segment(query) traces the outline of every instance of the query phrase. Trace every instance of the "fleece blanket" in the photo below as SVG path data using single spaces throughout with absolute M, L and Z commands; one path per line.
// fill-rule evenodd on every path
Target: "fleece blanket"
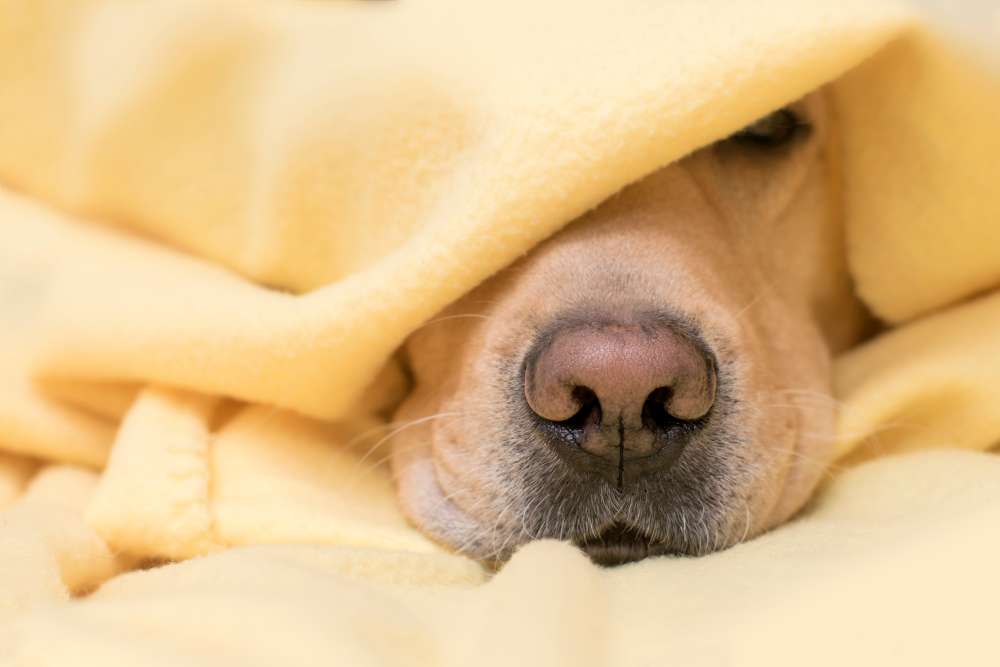
M 984 451 L 931 452 L 936 448 L 987 450 L 1000 441 L 1000 293 L 1000 79 L 987 64 L 931 29 L 913 9 L 886 1 L 527 2 L 393 1 L 0 0 L 0 659 L 12 665 L 113 664 L 767 664 L 971 660 L 995 652 L 984 606 L 1000 596 L 994 563 L 1000 552 L 1000 461 Z M 888 330 L 837 361 L 841 461 L 811 507 L 797 521 L 749 543 L 702 559 L 660 558 L 605 572 L 565 544 L 543 542 L 524 547 L 496 577 L 427 541 L 400 518 L 385 461 L 390 409 L 407 387 L 393 354 L 405 337 L 442 307 L 623 186 L 828 82 L 835 99 L 850 261 L 860 293 Z

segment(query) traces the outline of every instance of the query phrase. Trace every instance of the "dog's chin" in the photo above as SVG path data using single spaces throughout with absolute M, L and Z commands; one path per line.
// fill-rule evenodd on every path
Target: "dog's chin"
M 621 565 L 642 560 L 649 557 L 679 553 L 671 545 L 654 541 L 651 537 L 640 530 L 627 524 L 616 522 L 595 536 L 579 539 L 574 542 L 595 564 L 608 567 Z

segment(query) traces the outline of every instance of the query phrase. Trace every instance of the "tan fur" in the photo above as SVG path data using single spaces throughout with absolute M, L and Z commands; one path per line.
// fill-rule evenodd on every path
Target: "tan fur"
M 400 422 L 441 415 L 401 431 L 394 443 L 393 464 L 402 505 L 413 523 L 444 543 L 484 560 L 503 560 L 518 544 L 541 537 L 580 539 L 597 534 L 614 517 L 625 517 L 655 539 L 670 542 L 675 552 L 702 553 L 732 544 L 784 522 L 806 502 L 830 459 L 834 407 L 830 395 L 830 356 L 862 336 L 867 317 L 852 293 L 844 258 L 831 113 L 822 91 L 806 98 L 792 107 L 813 125 L 808 137 L 772 151 L 748 149 L 731 141 L 721 141 L 643 179 L 573 223 L 514 265 L 473 291 L 411 337 L 405 349 L 416 386 L 396 416 Z M 687 448 L 668 480 L 633 497 L 603 490 L 583 495 L 525 426 L 516 379 L 526 353 L 541 327 L 569 311 L 626 317 L 637 309 L 663 309 L 692 323 L 719 359 L 723 407 L 713 431 Z

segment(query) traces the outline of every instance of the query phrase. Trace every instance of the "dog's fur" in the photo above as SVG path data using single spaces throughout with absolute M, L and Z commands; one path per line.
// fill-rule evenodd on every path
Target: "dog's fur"
M 414 334 L 404 350 L 416 384 L 395 418 L 413 426 L 400 430 L 393 445 L 393 467 L 403 508 L 415 525 L 447 545 L 485 561 L 501 562 L 527 540 L 550 537 L 573 540 L 600 562 L 623 562 L 658 553 L 701 554 L 734 544 L 783 522 L 804 506 L 832 455 L 833 402 L 830 396 L 830 355 L 862 338 L 869 321 L 849 282 L 840 222 L 834 130 L 826 93 L 820 90 L 788 108 L 806 122 L 788 140 L 772 145 L 739 135 L 705 148 L 643 179 L 577 220 L 507 270 L 487 281 Z M 667 317 L 693 332 L 714 356 L 719 371 L 716 401 L 705 423 L 669 469 L 618 489 L 601 477 L 569 468 L 538 432 L 524 398 L 524 359 L 540 334 L 562 318 L 628 321 L 640 312 Z

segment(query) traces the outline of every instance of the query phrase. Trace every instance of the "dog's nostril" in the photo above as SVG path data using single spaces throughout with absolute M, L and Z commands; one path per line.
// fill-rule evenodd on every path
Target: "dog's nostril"
M 601 410 L 600 403 L 595 393 L 590 388 L 583 386 L 577 386 L 572 389 L 571 394 L 579 406 L 578 411 L 569 418 L 556 423 L 565 428 L 576 431 L 583 431 L 588 423 L 601 423 Z
M 659 387 L 649 394 L 643 406 L 642 417 L 644 425 L 648 428 L 660 431 L 667 431 L 685 421 L 671 415 L 667 408 L 674 391 L 669 387 Z
M 717 382 L 714 363 L 703 347 L 691 338 L 664 324 L 629 324 L 615 323 L 573 325 L 551 332 L 527 358 L 524 369 L 524 393 L 526 401 L 544 429 L 557 434 L 560 442 L 572 441 L 582 451 L 620 467 L 630 460 L 647 458 L 672 444 L 678 444 L 681 432 L 688 433 L 703 422 L 714 402 Z

